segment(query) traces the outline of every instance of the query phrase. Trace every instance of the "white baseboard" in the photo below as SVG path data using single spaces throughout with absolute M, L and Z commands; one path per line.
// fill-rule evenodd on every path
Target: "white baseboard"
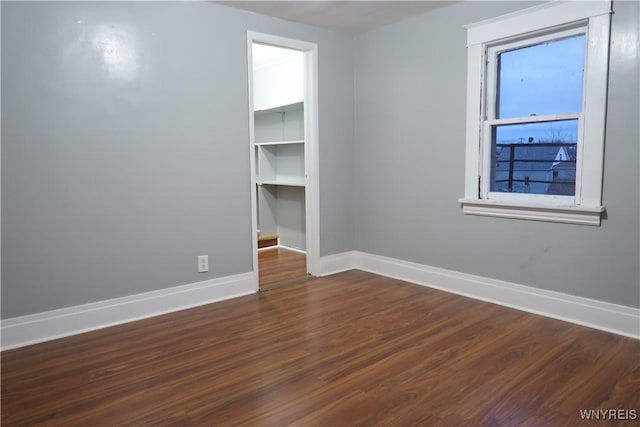
M 119 298 L 7 319 L 2 321 L 1 330 L 2 335 L 1 344 L 2 351 L 20 347 L 137 320 L 249 294 L 257 292 L 257 277 L 251 272 L 220 278 Z
M 352 251 L 320 258 L 321 277 L 352 269 L 358 269 L 518 309 L 618 334 L 640 339 L 640 309 L 570 295 L 414 263 L 357 251 Z M 11 349 L 180 310 L 249 294 L 256 292 L 257 277 L 251 272 L 136 295 L 8 319 L 1 322 L 1 350 Z
M 326 256 L 320 258 L 320 276 L 325 276 L 349 270 L 356 268 L 356 257 L 358 253 L 357 251 L 352 251 Z
M 304 250 L 288 246 L 280 244 L 277 247 L 292 251 L 304 254 L 308 253 Z
M 280 248 L 296 252 L 301 253 L 306 255 L 307 252 L 304 250 L 287 246 L 278 244 L 278 245 L 269 246 L 261 248 L 258 248 L 258 252 L 269 251 L 269 250 L 278 249 Z
M 501 305 L 622 335 L 640 339 L 640 309 L 609 303 L 488 278 L 356 251 L 321 258 L 321 270 L 323 276 L 354 268 L 469 297 Z

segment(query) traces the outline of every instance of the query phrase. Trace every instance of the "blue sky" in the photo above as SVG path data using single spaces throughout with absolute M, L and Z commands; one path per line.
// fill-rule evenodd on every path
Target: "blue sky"
M 577 35 L 572 37 L 502 53 L 500 57 L 499 110 L 498 118 L 526 117 L 533 114 L 540 115 L 570 113 L 580 112 L 582 108 L 582 96 L 585 35 Z M 558 122 L 498 127 L 497 133 L 498 142 L 512 142 L 527 141 L 529 137 L 533 137 L 535 142 L 559 137 L 568 142 L 575 139 L 577 135 L 577 121 Z

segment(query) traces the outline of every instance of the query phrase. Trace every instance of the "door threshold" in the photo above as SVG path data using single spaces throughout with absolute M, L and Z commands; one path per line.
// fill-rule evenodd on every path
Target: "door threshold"
M 269 291 L 288 286 L 305 283 L 315 278 L 314 276 L 308 274 L 308 276 L 283 282 L 265 286 L 259 288 L 259 292 L 265 292 Z

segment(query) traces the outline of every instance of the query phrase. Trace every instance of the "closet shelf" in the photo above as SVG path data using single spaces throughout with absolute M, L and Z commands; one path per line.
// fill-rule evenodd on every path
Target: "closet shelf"
M 279 105 L 264 109 L 258 109 L 254 110 L 254 114 L 265 114 L 276 113 L 281 114 L 289 112 L 294 110 L 303 109 L 303 101 L 301 98 L 300 100 L 284 105 Z
M 305 187 L 305 178 L 303 177 L 298 178 L 294 177 L 283 179 L 266 180 L 262 180 L 258 179 L 256 184 L 260 186 L 263 185 L 273 185 L 282 186 Z
M 260 142 L 256 142 L 255 145 L 258 146 L 278 145 L 293 144 L 304 144 L 304 140 L 286 140 L 282 141 L 278 141 Z

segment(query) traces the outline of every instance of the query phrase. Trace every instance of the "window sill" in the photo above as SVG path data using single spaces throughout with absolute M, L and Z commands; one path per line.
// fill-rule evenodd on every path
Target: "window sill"
M 560 206 L 520 204 L 497 202 L 491 202 L 486 200 L 476 199 L 458 199 L 462 206 L 464 214 L 517 219 L 563 223 L 600 226 L 601 222 L 601 217 L 604 210 L 604 206 Z

